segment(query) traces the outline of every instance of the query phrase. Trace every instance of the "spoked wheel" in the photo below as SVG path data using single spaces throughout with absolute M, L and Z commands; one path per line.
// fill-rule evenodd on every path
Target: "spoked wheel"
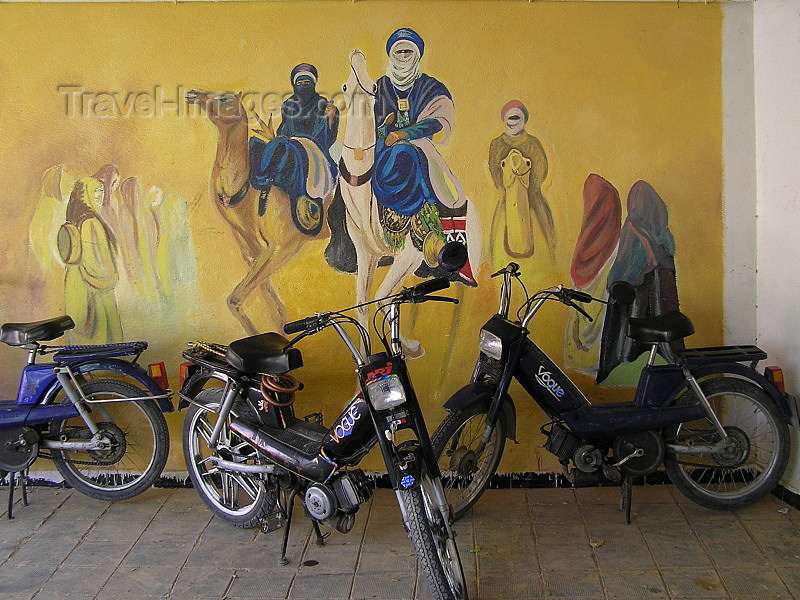
M 665 468 L 671 480 L 679 491 L 696 503 L 712 509 L 723 510 L 739 509 L 755 503 L 771 492 L 778 483 L 787 465 L 790 443 L 788 427 L 771 397 L 761 388 L 747 381 L 728 377 L 708 380 L 700 384 L 728 435 L 728 443 L 720 444 L 722 437 L 707 418 L 683 424 L 665 433 L 666 443 L 695 448 L 708 447 L 709 451 L 699 454 L 690 454 L 668 451 Z M 694 395 L 687 393 L 680 399 L 682 403 L 695 402 Z
M 219 441 L 213 449 L 208 446 L 218 414 L 193 404 L 187 410 L 184 421 L 182 437 L 185 461 L 194 488 L 214 514 L 226 521 L 243 528 L 255 526 L 274 509 L 277 501 L 277 490 L 268 484 L 265 476 L 218 469 L 208 460 L 213 456 L 233 462 L 251 465 L 259 465 L 259 458 L 254 449 L 226 426 L 222 430 Z M 220 402 L 222 392 L 220 388 L 201 392 L 196 399 L 201 402 Z
M 440 512 L 430 499 L 430 492 L 425 490 L 430 488 L 432 482 L 426 477 L 421 486 L 397 492 L 399 500 L 404 506 L 404 513 L 406 517 L 406 527 L 413 542 L 417 553 L 420 566 L 428 582 L 434 600 L 466 600 L 468 596 L 463 570 L 455 541 L 444 522 Z
M 102 448 L 90 450 L 52 450 L 52 456 L 55 466 L 68 484 L 83 494 L 100 500 L 113 501 L 128 499 L 148 489 L 161 474 L 167 459 L 169 447 L 169 437 L 164 417 L 154 402 L 149 400 L 119 401 L 120 399 L 141 397 L 146 393 L 131 384 L 114 380 L 97 380 L 81 387 L 88 401 L 87 406 L 104 439 Z M 50 437 L 66 441 L 90 441 L 93 436 L 79 416 L 51 424 Z
M 488 442 L 481 452 L 479 445 L 486 425 L 487 413 L 485 407 L 473 406 L 465 410 L 449 414 L 435 431 L 431 439 L 433 449 L 438 460 L 447 499 L 452 508 L 454 518 L 459 519 L 474 505 L 488 486 L 498 467 L 504 448 L 506 434 L 504 420 L 500 418 Z

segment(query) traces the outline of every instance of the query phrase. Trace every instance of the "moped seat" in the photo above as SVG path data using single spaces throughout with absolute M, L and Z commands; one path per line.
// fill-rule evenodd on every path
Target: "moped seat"
M 0 330 L 0 341 L 12 346 L 21 346 L 35 342 L 56 339 L 75 326 L 74 322 L 71 317 L 65 315 L 55 318 L 33 322 L 11 323 L 3 324 Z
M 669 342 L 691 336 L 695 331 L 694 326 L 689 318 L 679 311 L 671 311 L 654 317 L 630 318 L 628 328 L 628 336 L 642 343 L 650 343 Z
M 251 373 L 274 374 L 281 374 L 302 366 L 303 364 L 301 352 L 295 348 L 285 349 L 289 342 L 286 338 L 276 333 L 265 333 L 234 341 L 228 347 L 225 358 L 228 364 L 240 371 Z

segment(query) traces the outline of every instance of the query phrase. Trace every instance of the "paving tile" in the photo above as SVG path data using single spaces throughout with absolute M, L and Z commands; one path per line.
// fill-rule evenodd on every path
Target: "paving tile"
M 725 587 L 716 572 L 710 569 L 697 569 L 684 568 L 680 569 L 665 569 L 661 572 L 671 598 L 681 599 L 685 598 L 690 599 L 722 598 L 727 597 Z
M 644 531 L 645 538 L 655 561 L 658 566 L 663 568 L 686 567 L 704 567 L 711 566 L 711 561 L 703 547 L 691 531 L 684 528 L 674 528 L 664 527 L 657 530 Z
M 179 574 L 179 569 L 173 567 L 160 565 L 161 560 L 157 560 L 157 565 L 150 564 L 143 566 L 121 566 L 115 571 L 104 585 L 96 597 L 96 600 L 108 600 L 128 596 L 135 596 L 141 598 L 162 598 L 168 594 Z
M 524 490 L 525 495 L 529 506 L 537 505 L 566 504 L 576 504 L 577 500 L 574 489 L 570 488 L 536 488 Z
M 558 524 L 578 521 L 583 517 L 579 506 L 576 501 L 568 503 L 534 504 L 529 506 L 529 512 L 534 523 L 553 523 Z
M 515 598 L 536 599 L 545 597 L 542 579 L 537 569 L 529 572 L 515 572 L 511 577 L 509 571 L 495 571 L 487 572 L 482 570 L 479 583 L 479 599 L 484 600 Z
M 92 598 L 98 593 L 114 571 L 116 565 L 106 564 L 99 566 L 90 567 L 82 566 L 64 566 L 58 569 L 44 585 L 35 598 L 39 599 L 56 600 L 67 597 L 80 598 Z
M 726 587 L 734 598 L 752 597 L 757 598 L 792 598 L 791 593 L 776 572 L 771 569 L 757 569 L 753 568 L 748 570 L 720 569 L 719 573 Z
M 377 573 L 368 573 L 359 571 L 356 575 L 353 582 L 352 593 L 352 598 L 373 598 L 399 600 L 412 600 L 414 596 L 416 572 L 401 574 Z
M 800 570 L 793 568 L 785 568 L 777 567 L 775 570 L 778 575 L 796 599 L 800 599 Z
M 30 598 L 43 586 L 55 571 L 57 565 L 43 566 L 14 566 L 4 565 L 0 570 L 0 597 L 5 598 L 14 595 L 25 597 L 28 594 Z
M 268 570 L 237 570 L 230 584 L 228 591 L 225 595 L 225 599 L 258 598 L 263 600 L 286 599 L 295 573 L 278 573 Z
M 65 561 L 64 566 L 75 567 L 93 567 L 102 564 L 112 564 L 116 567 L 122 561 L 133 545 L 130 541 L 88 541 L 84 539 L 70 554 Z
M 658 570 L 654 569 L 636 570 L 626 570 L 608 569 L 602 572 L 601 578 L 608 598 L 624 598 L 628 599 L 641 598 L 649 598 L 657 599 L 669 597 Z
M 365 547 L 362 550 L 358 566 L 358 571 L 366 573 L 407 573 L 416 570 L 417 564 L 417 556 L 409 540 L 408 546 L 401 548 L 370 549 Z
M 353 583 L 354 575 L 345 573 L 329 574 L 323 577 L 313 574 L 300 572 L 295 577 L 290 590 L 288 598 L 300 600 L 345 600 L 349 598 Z
M 630 570 L 634 569 L 643 570 L 655 568 L 656 564 L 644 538 L 638 529 L 613 527 L 600 528 L 590 529 L 589 543 L 593 550 L 598 565 L 601 569 L 614 571 L 619 570 Z
M 221 569 L 209 565 L 201 568 L 195 567 L 182 569 L 170 593 L 170 599 L 181 598 L 193 599 L 198 598 L 223 598 L 234 578 L 236 570 L 231 568 L 227 569 Z
M 543 571 L 544 585 L 548 597 L 587 598 L 598 599 L 604 596 L 598 571 L 577 570 L 553 571 Z

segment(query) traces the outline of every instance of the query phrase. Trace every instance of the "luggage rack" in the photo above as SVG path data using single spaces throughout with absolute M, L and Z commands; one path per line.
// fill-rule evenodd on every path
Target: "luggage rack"
M 82 360 L 88 357 L 109 357 L 134 356 L 134 363 L 148 347 L 148 343 L 143 341 L 137 341 L 135 342 L 126 342 L 98 345 L 49 346 L 45 349 L 40 351 L 40 353 L 53 353 L 53 357 L 56 362 L 73 362 Z
M 753 369 L 757 366 L 758 362 L 767 358 L 767 353 L 755 345 L 735 345 L 731 346 L 724 346 L 686 349 L 678 352 L 682 362 L 688 366 L 726 362 L 750 362 Z

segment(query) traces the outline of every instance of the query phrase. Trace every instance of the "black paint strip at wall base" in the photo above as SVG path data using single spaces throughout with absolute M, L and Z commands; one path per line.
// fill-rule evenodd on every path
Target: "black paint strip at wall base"
M 570 488 L 574 486 L 562 474 L 526 472 L 519 473 L 495 474 L 490 483 L 489 489 L 524 489 L 547 488 Z M 163 488 L 189 488 L 193 487 L 188 477 L 174 476 L 170 477 L 162 476 L 156 483 L 154 487 Z M 800 510 L 800 494 L 779 485 L 772 494 L 794 508 Z M 657 472 L 643 478 L 634 478 L 634 486 L 671 484 L 665 473 Z M 57 483 L 43 478 L 32 478 L 28 480 L 28 485 L 50 487 L 69 488 L 64 482 Z M 389 479 L 385 473 L 372 473 L 367 475 L 374 481 L 376 488 L 390 488 Z M 603 483 L 594 487 L 619 487 L 619 484 L 609 483 Z M 8 487 L 7 477 L 0 480 L 0 489 Z

